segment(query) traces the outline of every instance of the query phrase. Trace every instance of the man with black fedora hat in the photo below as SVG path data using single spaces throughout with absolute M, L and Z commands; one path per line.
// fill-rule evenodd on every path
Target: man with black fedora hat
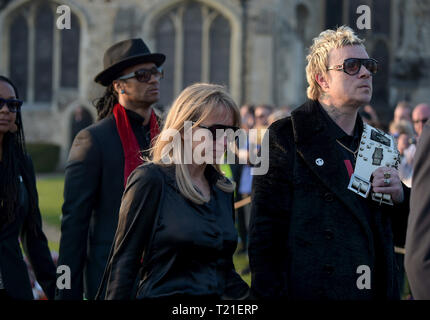
M 148 156 L 146 150 L 150 148 L 151 142 L 160 132 L 159 120 L 151 106 L 160 99 L 160 80 L 163 75 L 161 66 L 165 60 L 165 55 L 158 53 L 152 53 L 141 39 L 130 39 L 115 44 L 106 51 L 103 61 L 104 69 L 93 79 L 106 88 L 105 94 L 95 104 L 98 114 L 98 122 L 78 133 L 71 148 L 65 172 L 64 200 L 58 265 L 67 265 L 70 269 L 70 288 L 57 289 L 56 299 L 94 299 L 103 274 L 116 229 L 121 199 L 127 179 L 131 172 L 142 163 L 142 156 Z

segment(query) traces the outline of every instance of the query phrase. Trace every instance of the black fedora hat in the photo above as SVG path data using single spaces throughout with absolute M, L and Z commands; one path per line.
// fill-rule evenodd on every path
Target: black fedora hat
M 129 39 L 117 43 L 106 50 L 103 60 L 104 66 L 104 70 L 95 77 L 94 81 L 104 86 L 108 86 L 112 81 L 119 77 L 120 73 L 126 68 L 140 63 L 153 62 L 158 67 L 163 64 L 166 58 L 164 54 L 156 53 L 151 53 L 150 51 L 142 39 Z

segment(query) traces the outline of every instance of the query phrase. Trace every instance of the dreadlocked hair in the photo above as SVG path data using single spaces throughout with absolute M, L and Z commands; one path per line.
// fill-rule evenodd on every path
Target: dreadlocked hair
M 16 217 L 19 204 L 20 188 L 19 190 L 20 176 L 21 176 L 28 192 L 29 198 L 29 214 L 27 222 L 29 227 L 34 231 L 38 220 L 36 216 L 37 210 L 37 192 L 36 192 L 33 178 L 30 174 L 28 168 L 29 162 L 25 144 L 24 133 L 22 121 L 21 112 L 17 112 L 15 123 L 17 127 L 17 132 L 7 132 L 3 138 L 3 154 L 0 169 L 0 226 L 8 224 L 14 221 Z M 13 83 L 6 77 L 0 75 L 0 82 L 5 82 L 12 86 L 14 90 L 16 98 L 19 98 L 17 89 Z
M 117 93 L 114 89 L 113 84 L 110 84 L 106 89 L 106 90 L 103 96 L 95 100 L 93 103 L 97 111 L 98 116 L 98 120 L 102 120 L 103 119 L 111 114 L 114 107 L 118 102 L 118 97 Z

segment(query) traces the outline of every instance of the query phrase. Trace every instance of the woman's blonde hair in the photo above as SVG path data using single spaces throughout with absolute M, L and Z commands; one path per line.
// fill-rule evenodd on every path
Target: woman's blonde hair
M 187 166 L 183 160 L 183 154 L 184 146 L 183 139 L 180 139 L 180 148 L 167 149 L 167 145 L 172 143 L 172 139 L 166 139 L 166 133 L 172 129 L 177 132 L 184 132 L 184 127 L 185 121 L 193 121 L 193 128 L 204 122 L 207 118 L 215 114 L 230 113 L 233 118 L 233 125 L 239 127 L 240 125 L 240 112 L 238 107 L 230 95 L 223 86 L 214 84 L 200 83 L 196 83 L 184 89 L 176 99 L 168 113 L 164 124 L 163 129 L 155 141 L 151 150 L 152 162 L 162 166 L 169 162 L 175 164 L 175 169 L 176 181 L 180 191 L 183 196 L 198 204 L 201 204 L 208 201 L 205 197 L 196 190 L 194 186 Z M 216 181 L 216 186 L 222 190 L 228 192 L 233 192 L 235 188 L 235 183 L 223 178 Z M 218 164 L 213 164 L 216 170 L 224 177 Z M 170 151 L 166 153 L 165 149 Z M 180 149 L 180 152 L 174 152 Z
M 347 46 L 358 45 L 362 45 L 364 41 L 358 37 L 350 27 L 346 26 L 342 26 L 334 30 L 326 30 L 320 33 L 319 36 L 313 39 L 313 43 L 306 58 L 308 62 L 306 68 L 306 76 L 308 84 L 307 93 L 308 98 L 312 100 L 318 100 L 322 92 L 320 87 L 316 80 L 316 74 L 327 75 L 328 59 L 329 54 L 332 49 L 341 48 Z

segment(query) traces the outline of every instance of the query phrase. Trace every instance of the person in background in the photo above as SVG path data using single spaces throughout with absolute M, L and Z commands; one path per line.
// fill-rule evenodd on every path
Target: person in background
M 394 117 L 393 122 L 396 123 L 402 120 L 404 120 L 412 123 L 412 110 L 409 103 L 406 101 L 399 101 L 395 108 L 394 113 Z
M 0 211 L 0 300 L 7 299 L 17 299 L 30 300 L 34 299 L 31 284 L 27 267 L 22 255 L 19 240 L 21 240 L 22 247 L 34 271 L 35 276 L 49 299 L 54 299 L 56 281 L 56 269 L 49 250 L 47 240 L 42 230 L 42 221 L 38 203 L 35 174 L 32 161 L 26 151 L 21 111 L 22 102 L 19 98 L 18 90 L 9 78 L 0 75 Z
M 412 143 L 408 148 L 404 150 L 403 154 L 404 154 L 403 160 L 400 165 L 400 169 L 403 180 L 405 184 L 409 187 L 411 187 L 412 183 L 413 172 L 414 158 L 416 150 L 416 143 Z M 416 142 L 418 142 L 420 138 L 424 125 L 430 117 L 430 105 L 425 103 L 419 103 L 414 109 L 412 113 L 412 120 L 414 128 L 416 135 Z
M 291 111 L 290 107 L 286 106 L 284 106 L 279 109 L 275 111 L 271 114 L 270 115 L 268 119 L 268 124 L 270 125 L 274 122 L 281 119 L 291 115 Z
M 78 106 L 73 113 L 73 118 L 71 122 L 71 146 L 75 137 L 79 132 L 87 127 L 93 123 L 92 119 L 89 113 L 85 112 L 84 108 L 80 106 Z
M 375 128 L 382 129 L 382 127 L 376 112 L 370 104 L 366 105 L 359 111 L 360 116 L 361 115 L 363 122 L 364 122 Z
M 268 104 L 262 104 L 255 107 L 255 113 L 254 111 L 255 121 L 255 128 L 259 129 L 263 128 L 267 128 L 269 125 L 269 116 L 273 113 L 274 109 L 274 107 Z
M 243 164 L 234 165 L 239 168 L 238 173 L 239 178 L 236 185 L 237 191 L 237 201 L 247 198 L 251 194 L 252 177 L 250 173 L 249 156 L 249 130 L 254 128 L 255 122 L 255 109 L 253 105 L 244 105 L 240 108 L 241 122 L 241 127 L 246 135 L 246 139 L 239 139 L 238 154 L 238 158 Z M 249 210 L 249 205 L 245 205 L 237 209 L 237 227 L 239 236 L 241 241 L 240 245 L 239 254 L 247 254 L 248 242 L 248 232 Z
M 407 161 L 405 159 L 405 150 L 409 148 L 411 144 L 415 144 L 415 134 L 411 122 L 404 120 L 399 121 L 390 123 L 389 132 L 395 139 L 397 143 L 397 147 L 400 155 L 399 176 L 403 183 L 410 186 L 410 179 L 412 172 L 412 166 L 408 165 Z

